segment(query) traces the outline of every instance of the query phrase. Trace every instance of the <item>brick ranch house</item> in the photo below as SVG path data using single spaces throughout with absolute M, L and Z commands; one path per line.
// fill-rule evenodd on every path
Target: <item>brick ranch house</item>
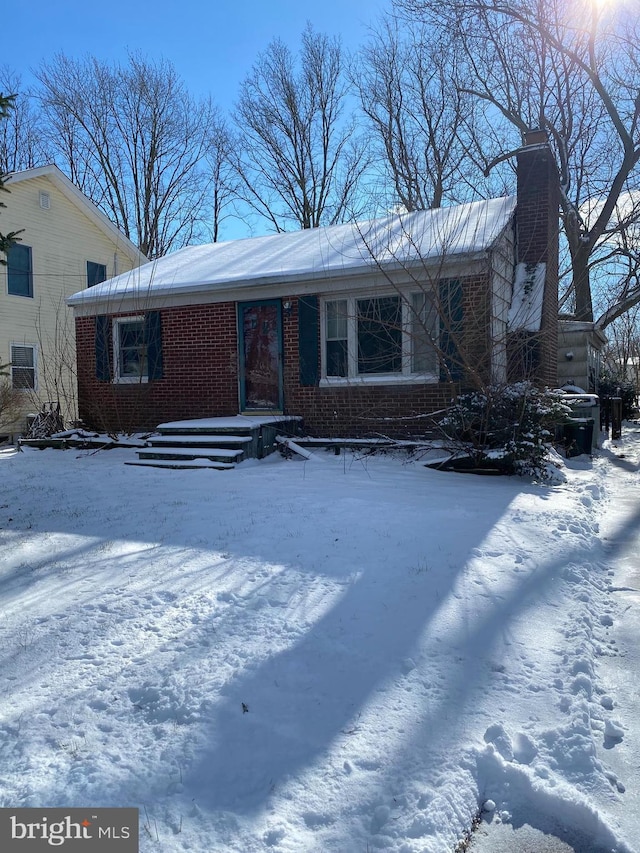
M 448 208 L 392 216 L 358 225 L 350 224 L 186 248 L 70 297 L 75 314 L 80 418 L 96 429 L 151 429 L 161 422 L 246 414 L 278 413 L 302 416 L 306 433 L 321 436 L 415 435 L 424 430 L 424 414 L 444 408 L 459 388 L 531 376 L 544 384 L 555 385 L 557 366 L 558 217 L 557 172 L 545 136 L 534 130 L 517 153 L 517 195 Z

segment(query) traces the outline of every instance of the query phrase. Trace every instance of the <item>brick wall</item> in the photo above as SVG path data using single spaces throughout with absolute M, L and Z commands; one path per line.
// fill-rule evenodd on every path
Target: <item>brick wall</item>
M 96 379 L 95 350 L 95 317 L 77 318 L 76 323 L 80 418 L 94 429 L 114 431 L 151 429 L 164 421 L 238 414 L 239 409 L 236 304 L 230 302 L 161 309 L 163 368 L 163 378 L 144 384 L 116 384 Z M 295 295 L 282 300 L 290 303 L 290 310 L 283 311 L 284 413 L 303 416 L 307 432 L 321 436 L 374 436 L 382 434 L 399 437 L 423 434 L 429 426 L 425 414 L 442 409 L 452 398 L 457 388 L 446 381 L 433 384 L 345 385 L 331 388 L 300 385 L 298 357 L 298 301 Z M 463 279 L 464 332 L 461 352 L 467 367 L 468 385 L 488 377 L 490 348 L 488 279 L 485 274 Z
M 298 414 L 304 416 L 305 428 L 310 434 L 333 437 L 348 435 L 366 437 L 384 435 L 399 438 L 420 435 L 429 430 L 432 421 L 424 415 L 445 409 L 460 387 L 447 382 L 416 384 L 397 383 L 385 385 L 347 384 L 332 387 L 300 386 L 297 357 L 298 347 L 298 329 L 297 298 L 292 296 L 284 299 L 291 303 L 291 311 L 283 317 L 285 404 L 287 414 Z M 463 278 L 463 332 L 459 347 L 460 355 L 466 377 L 465 386 L 472 387 L 487 381 L 490 374 L 491 339 L 489 318 L 491 301 L 489 295 L 488 275 L 484 274 Z
M 76 318 L 76 332 L 78 352 L 78 385 L 80 418 L 95 429 L 120 430 L 149 429 L 164 421 L 200 417 L 226 416 L 238 413 L 236 308 L 234 303 L 189 306 L 161 310 L 164 378 L 145 384 L 116 384 L 96 379 L 95 360 L 95 318 Z
M 537 351 L 538 364 L 534 376 L 542 384 L 553 386 L 557 384 L 558 302 L 559 210 L 559 180 L 555 161 L 544 132 L 533 131 L 527 134 L 525 147 L 520 150 L 517 157 L 517 207 L 516 218 L 517 240 L 517 261 L 527 263 L 546 263 L 546 276 L 540 333 L 529 341 L 529 349 Z M 518 346 L 525 352 L 527 348 L 520 334 L 511 341 L 512 356 L 517 354 Z M 524 369 L 517 358 L 512 358 L 512 373 L 517 374 L 512 378 L 520 378 Z

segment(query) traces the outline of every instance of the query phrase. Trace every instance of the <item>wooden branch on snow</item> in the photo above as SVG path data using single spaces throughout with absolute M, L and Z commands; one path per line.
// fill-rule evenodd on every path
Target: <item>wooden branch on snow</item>
M 276 436 L 275 440 L 279 445 L 287 448 L 287 449 L 305 459 L 310 459 L 315 458 L 315 455 L 311 452 L 303 448 L 290 438 L 283 436 Z

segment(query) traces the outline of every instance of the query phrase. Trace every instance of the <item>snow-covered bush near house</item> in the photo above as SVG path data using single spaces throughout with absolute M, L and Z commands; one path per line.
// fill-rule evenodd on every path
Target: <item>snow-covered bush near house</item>
M 439 424 L 450 446 L 458 452 L 462 451 L 470 457 L 474 466 L 481 467 L 487 464 L 500 467 L 506 474 L 521 474 L 544 479 L 548 474 L 547 464 L 549 444 L 553 438 L 555 426 L 565 421 L 570 414 L 570 409 L 562 401 L 561 392 L 538 388 L 530 382 L 520 382 L 462 394 L 454 401 Z
M 582 853 L 636 850 L 640 831 L 637 604 L 637 489 L 640 428 L 626 433 L 623 460 L 607 450 L 591 462 L 583 457 L 565 463 L 566 484 L 552 488 L 517 479 L 459 477 L 397 459 L 315 452 L 310 460 L 244 462 L 234 472 L 174 471 L 128 467 L 134 449 L 34 451 L 0 457 L 0 806 L 136 806 L 141 814 L 141 853 L 451 853 L 483 806 L 494 821 L 557 821 Z

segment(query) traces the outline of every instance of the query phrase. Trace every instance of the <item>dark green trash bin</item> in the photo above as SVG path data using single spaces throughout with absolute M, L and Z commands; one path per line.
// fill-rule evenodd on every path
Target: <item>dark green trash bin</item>
M 564 444 L 567 458 L 573 457 L 583 454 L 592 455 L 592 447 L 594 424 L 594 418 L 572 418 L 563 426 Z

